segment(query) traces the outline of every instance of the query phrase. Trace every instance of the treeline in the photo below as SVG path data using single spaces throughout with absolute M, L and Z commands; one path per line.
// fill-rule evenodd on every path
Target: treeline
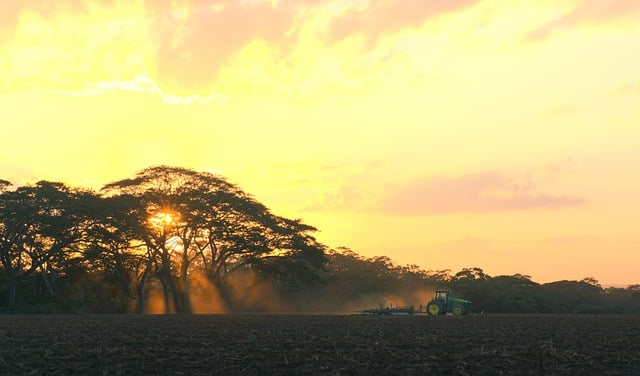
M 263 312 L 345 313 L 382 306 L 425 305 L 433 296 L 435 289 L 451 289 L 455 295 L 473 301 L 473 312 L 580 313 L 640 313 L 640 284 L 623 288 L 602 288 L 594 278 L 539 284 L 526 275 L 490 276 L 478 268 L 468 268 L 457 272 L 424 270 L 415 265 L 396 266 L 388 256 L 366 258 L 346 248 L 329 249 L 312 237 L 316 229 L 297 220 L 279 217 L 239 188 L 216 175 L 175 167 L 159 166 L 140 171 L 135 177 L 108 184 L 98 192 L 70 187 L 62 183 L 43 181 L 28 186 L 14 187 L 7 180 L 0 183 L 0 312 L 182 313 Z
M 141 170 L 135 177 L 108 184 L 99 192 L 77 189 L 60 183 L 43 181 L 14 189 L 8 181 L 0 181 L 0 289 L 5 292 L 3 311 L 157 312 L 232 311 L 246 309 L 253 297 L 250 293 L 270 285 L 280 287 L 318 283 L 318 273 L 326 263 L 325 247 L 313 238 L 314 228 L 299 221 L 277 216 L 238 187 L 213 174 L 173 167 L 161 166 Z
M 541 284 L 532 281 L 529 276 L 518 274 L 491 277 L 478 268 L 469 268 L 455 274 L 446 284 L 459 293 L 472 300 L 475 312 L 534 313 L 635 313 L 640 313 L 640 285 L 632 285 L 625 288 L 609 287 L 602 287 L 597 280 L 591 277 L 587 277 L 581 280 L 564 280 Z
M 472 313 L 587 313 L 600 314 L 623 313 L 640 314 L 640 285 L 632 285 L 625 288 L 603 287 L 593 278 L 589 277 L 576 281 L 565 280 L 542 284 L 532 281 L 530 276 L 520 274 L 491 276 L 478 267 L 466 268 L 454 274 L 448 270 L 426 271 L 414 265 L 397 266 L 387 257 L 365 258 L 347 249 L 328 251 L 329 266 L 323 274 L 325 283 L 315 290 L 315 305 L 311 304 L 314 310 L 322 312 L 324 307 L 338 308 L 340 313 L 380 307 L 412 305 L 424 308 L 429 300 L 433 298 L 435 289 L 449 289 L 455 296 L 472 301 Z

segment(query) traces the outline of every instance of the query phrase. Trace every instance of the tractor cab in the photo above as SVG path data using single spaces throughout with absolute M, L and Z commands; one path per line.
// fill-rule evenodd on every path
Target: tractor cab
M 445 304 L 447 304 L 449 297 L 450 291 L 448 290 L 437 290 L 436 293 L 435 300 L 441 301 Z

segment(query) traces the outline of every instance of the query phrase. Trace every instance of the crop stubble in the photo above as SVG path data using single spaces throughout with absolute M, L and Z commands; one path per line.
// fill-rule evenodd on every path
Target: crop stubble
M 460 317 L 399 317 L 307 315 L 23 315 L 0 316 L 0 374 L 103 374 L 107 375 L 154 374 L 198 375 L 259 374 L 393 374 L 397 375 L 428 374 L 494 375 L 499 374 L 535 375 L 570 374 L 640 374 L 640 316 L 540 315 L 472 315 Z

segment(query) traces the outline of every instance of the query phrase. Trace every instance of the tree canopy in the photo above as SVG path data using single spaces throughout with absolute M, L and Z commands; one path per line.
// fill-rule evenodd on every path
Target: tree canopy
M 148 292 L 159 283 L 165 312 L 191 312 L 190 290 L 198 280 L 198 287 L 214 290 L 227 308 L 233 308 L 232 287 L 228 282 L 237 273 L 258 282 L 269 280 L 281 283 L 311 283 L 318 280 L 316 273 L 326 262 L 324 247 L 311 235 L 316 229 L 297 220 L 277 216 L 238 187 L 213 174 L 174 167 L 159 166 L 142 170 L 133 178 L 107 184 L 99 193 L 73 190 L 60 183 L 40 182 L 33 186 L 21 187 L 13 191 L 4 189 L 0 197 L 0 255 L 7 280 L 7 304 L 15 306 L 17 281 L 38 270 L 49 285 L 51 275 L 101 274 L 123 296 L 130 296 L 136 303 L 136 312 L 144 311 Z M 50 295 L 56 295 L 55 289 L 51 288 Z

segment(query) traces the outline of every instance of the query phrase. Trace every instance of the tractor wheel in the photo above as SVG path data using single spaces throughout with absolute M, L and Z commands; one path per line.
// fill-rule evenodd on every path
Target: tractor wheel
M 457 304 L 453 307 L 452 311 L 455 316 L 463 315 L 467 312 L 466 311 L 463 305 L 459 304 Z
M 442 314 L 443 312 L 442 307 L 440 303 L 435 301 L 434 301 L 427 303 L 427 311 L 429 315 L 433 316 L 437 316 Z

